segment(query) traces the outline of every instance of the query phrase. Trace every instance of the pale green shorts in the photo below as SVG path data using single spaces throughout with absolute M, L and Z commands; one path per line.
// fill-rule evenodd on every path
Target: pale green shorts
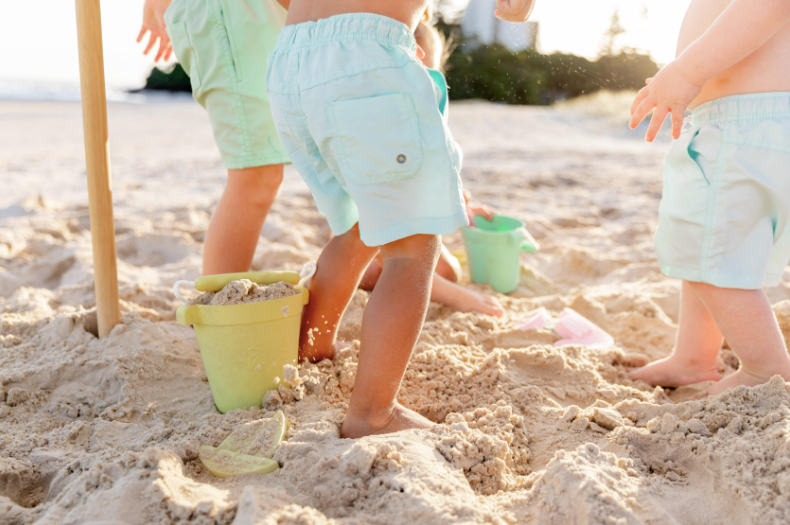
M 373 14 L 351 14 L 285 27 L 269 60 L 267 81 L 274 119 L 286 150 L 311 190 L 320 212 L 325 215 L 333 232 L 338 235 L 346 232 L 358 222 L 362 241 L 369 246 L 379 246 L 416 234 L 448 234 L 467 224 L 459 174 L 461 154 L 448 129 L 441 108 L 447 92 L 432 77 L 432 73 L 417 60 L 415 39 L 407 26 L 393 19 Z
M 698 106 L 686 120 L 681 137 L 672 144 L 665 161 L 664 190 L 659 212 L 659 225 L 655 240 L 655 248 L 662 272 L 671 277 L 728 288 L 753 289 L 778 285 L 790 255 L 790 92 L 727 96 Z
M 223 162 L 228 169 L 238 169 L 289 162 L 272 120 L 265 82 L 268 55 L 275 47 L 277 37 L 284 23 L 286 13 L 275 0 L 174 0 L 165 14 L 167 28 L 176 57 L 190 78 L 194 99 L 208 111 L 214 134 Z

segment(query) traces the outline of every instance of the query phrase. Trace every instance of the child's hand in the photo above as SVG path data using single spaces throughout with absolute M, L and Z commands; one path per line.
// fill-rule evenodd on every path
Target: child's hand
M 531 14 L 535 0 L 496 0 L 497 8 L 495 11 L 495 15 L 502 20 L 510 22 L 526 22 Z
M 467 214 L 471 221 L 472 218 L 479 215 L 484 216 L 487 220 L 492 221 L 494 212 L 486 206 L 474 206 L 472 203 L 472 195 L 468 190 L 464 190 L 463 193 Z
M 172 0 L 145 0 L 143 16 L 143 22 L 140 33 L 137 38 L 137 43 L 141 42 L 146 33 L 150 31 L 150 36 L 144 52 L 145 56 L 149 53 L 159 39 L 159 47 L 155 58 L 155 62 L 161 59 L 167 61 L 172 53 L 172 49 L 169 37 L 166 31 L 166 25 L 164 21 L 164 15 Z
M 467 213 L 470 218 L 477 216 L 481 216 L 485 217 L 489 221 L 493 221 L 494 215 L 493 211 L 488 207 L 483 205 L 478 207 L 472 206 L 467 203 Z
M 681 131 L 686 108 L 698 95 L 702 87 L 689 80 L 682 72 L 677 62 L 673 61 L 663 68 L 651 79 L 647 79 L 647 85 L 640 90 L 631 107 L 631 119 L 628 127 L 634 130 L 650 111 L 655 109 L 646 136 L 647 142 L 653 142 L 668 113 L 672 114 L 672 124 L 673 138 L 679 138 Z

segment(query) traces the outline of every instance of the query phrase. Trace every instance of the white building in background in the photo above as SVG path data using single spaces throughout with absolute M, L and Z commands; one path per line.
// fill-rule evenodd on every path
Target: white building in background
M 467 39 L 467 46 L 474 48 L 480 45 L 490 45 L 494 43 L 499 43 L 504 45 L 513 52 L 529 49 L 535 49 L 537 45 L 538 29 L 538 22 L 516 23 L 506 22 L 497 18 L 494 14 L 496 7 L 496 0 L 471 0 L 466 11 L 461 25 L 462 33 Z

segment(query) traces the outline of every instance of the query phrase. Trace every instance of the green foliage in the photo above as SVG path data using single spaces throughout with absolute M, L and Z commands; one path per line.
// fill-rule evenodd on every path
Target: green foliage
M 554 101 L 570 98 L 604 89 L 612 90 L 639 89 L 644 86 L 645 79 L 654 75 L 659 68 L 649 56 L 625 51 L 613 56 L 603 56 L 594 62 L 582 57 L 558 53 L 543 55 L 531 50 L 514 53 L 502 45 L 496 44 L 492 46 L 482 46 L 470 51 L 464 51 L 462 47 L 456 48 L 446 63 L 447 79 L 450 89 L 450 98 L 456 100 L 474 98 L 513 104 L 548 104 Z
M 189 77 L 183 69 L 180 64 L 176 64 L 174 68 L 169 72 L 165 72 L 155 67 L 149 76 L 146 81 L 145 89 L 175 91 L 192 91 Z

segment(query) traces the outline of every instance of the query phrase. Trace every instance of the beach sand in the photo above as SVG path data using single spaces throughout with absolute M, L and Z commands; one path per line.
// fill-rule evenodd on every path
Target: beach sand
M 465 154 L 463 180 L 478 200 L 525 221 L 544 249 L 537 255 L 525 255 L 520 288 L 509 296 L 497 296 L 507 311 L 502 318 L 456 313 L 433 303 L 400 392 L 400 402 L 439 423 L 434 429 L 344 441 L 338 436 L 357 367 L 358 341 L 340 351 L 334 361 L 303 366 L 263 408 L 219 414 L 214 406 L 192 328 L 175 324 L 172 283 L 199 275 L 203 235 L 225 178 L 203 109 L 187 99 L 162 97 L 144 104 L 111 104 L 110 117 L 122 321 L 105 340 L 96 339 L 89 227 L 79 105 L 63 103 L 0 103 L 0 319 L 0 524 L 54 523 L 347 524 L 783 524 L 790 521 L 790 388 L 777 378 L 757 388 L 739 388 L 714 398 L 688 401 L 700 387 L 666 391 L 630 381 L 624 371 L 669 353 L 677 326 L 679 283 L 660 274 L 652 246 L 661 189 L 662 159 L 669 140 L 648 146 L 615 115 L 579 104 L 553 108 L 454 103 L 449 122 Z M 331 233 L 293 169 L 287 169 L 285 187 L 265 225 L 253 269 L 297 269 L 316 258 Z M 273 473 L 220 479 L 210 475 L 197 459 L 200 444 L 216 446 L 241 423 L 269 416 L 281 408 L 292 423 L 287 438 L 274 455 L 283 467 Z M 556 335 L 543 330 L 516 330 L 528 312 L 543 305 L 555 315 L 569 306 L 607 330 L 617 342 L 613 348 L 553 347 Z M 768 291 L 784 334 L 790 334 L 790 280 Z M 342 323 L 340 339 L 357 339 L 367 293 L 358 291 Z M 719 367 L 725 374 L 737 367 L 737 358 L 725 347 Z M 444 239 L 453 251 L 463 248 L 459 233 Z M 466 284 L 487 294 L 488 287 Z

